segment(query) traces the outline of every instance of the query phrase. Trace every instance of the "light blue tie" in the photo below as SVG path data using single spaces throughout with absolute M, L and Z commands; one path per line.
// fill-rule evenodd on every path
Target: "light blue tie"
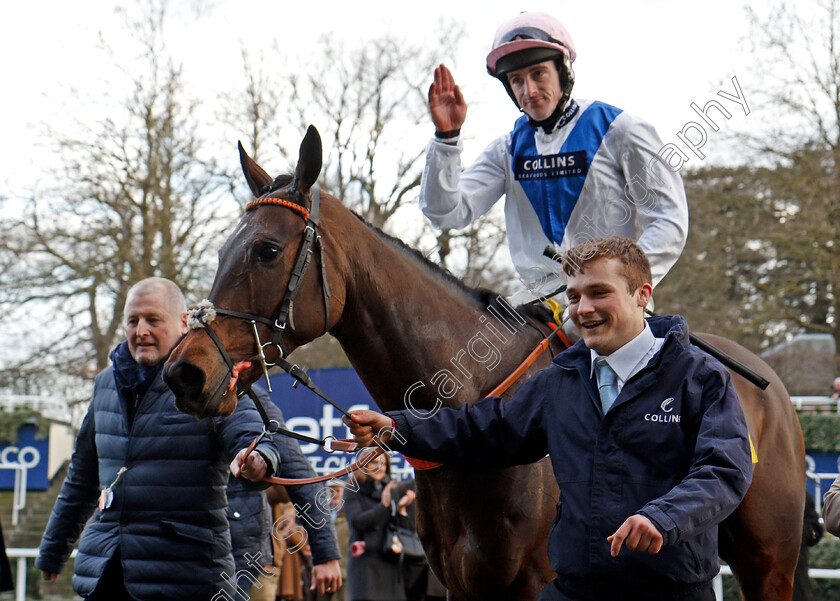
M 605 357 L 598 357 L 595 362 L 599 392 L 603 413 L 606 414 L 613 404 L 618 395 L 617 380 L 617 375 L 609 365 Z

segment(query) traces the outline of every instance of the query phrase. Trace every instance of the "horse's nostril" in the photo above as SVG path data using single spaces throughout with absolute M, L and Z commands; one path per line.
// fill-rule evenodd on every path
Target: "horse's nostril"
M 166 369 L 164 373 L 164 379 L 169 387 L 175 392 L 176 396 L 195 396 L 201 393 L 203 389 L 205 381 L 205 375 L 203 370 L 193 364 L 185 362 L 179 362 L 174 365 Z

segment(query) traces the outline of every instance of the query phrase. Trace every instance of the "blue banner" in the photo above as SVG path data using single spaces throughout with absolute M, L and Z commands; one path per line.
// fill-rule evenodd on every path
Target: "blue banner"
M 806 450 L 806 463 L 809 472 L 823 474 L 836 474 L 840 469 L 840 454 L 837 452 L 830 452 L 811 450 Z M 833 481 L 833 477 L 828 477 L 825 479 L 820 478 L 820 494 L 824 495 L 831 485 Z M 813 495 L 816 493 L 816 486 L 814 481 L 809 478 L 806 482 L 807 491 Z
M 27 472 L 27 490 L 46 491 L 48 480 L 49 437 L 42 439 L 36 439 L 37 427 L 31 424 L 24 424 L 19 430 L 17 443 L 0 447 L 0 486 L 0 490 L 13 490 L 16 470 L 11 468 L 11 464 L 21 464 L 29 468 Z
M 284 373 L 270 376 L 272 388 L 271 398 L 283 413 L 288 429 L 301 434 L 320 439 L 330 436 L 337 438 L 350 438 L 350 433 L 341 420 L 341 413 L 304 386 L 292 387 L 295 379 Z M 312 369 L 308 373 L 316 386 L 346 411 L 365 409 L 379 410 L 355 371 L 351 368 L 330 368 L 326 369 Z M 301 448 L 318 474 L 330 473 L 341 469 L 354 460 L 356 454 L 340 452 L 328 453 L 321 446 L 300 441 Z M 391 455 L 392 475 L 395 479 L 413 478 L 413 469 L 398 452 Z

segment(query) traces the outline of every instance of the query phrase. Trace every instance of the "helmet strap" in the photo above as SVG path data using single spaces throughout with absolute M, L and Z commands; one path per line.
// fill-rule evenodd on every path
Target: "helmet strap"
M 564 113 L 565 113 L 568 107 L 567 103 L 569 96 L 564 93 L 551 115 L 542 121 L 535 121 L 529 117 L 529 124 L 533 127 L 540 127 L 547 133 L 551 133 Z

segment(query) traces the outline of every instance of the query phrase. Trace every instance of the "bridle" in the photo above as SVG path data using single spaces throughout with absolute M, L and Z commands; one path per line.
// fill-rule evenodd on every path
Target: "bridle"
M 310 263 L 314 250 L 319 254 L 321 281 L 325 314 L 323 335 L 329 327 L 331 293 L 328 281 L 323 243 L 319 231 L 320 190 L 316 187 L 312 189 L 310 195 L 310 211 L 296 203 L 269 195 L 277 188 L 271 187 L 266 194 L 246 205 L 246 212 L 253 210 L 260 206 L 269 204 L 284 207 L 293 211 L 306 221 L 299 250 L 277 314 L 274 319 L 250 313 L 228 309 L 211 307 L 215 313 L 243 320 L 250 321 L 257 351 L 254 357 L 260 364 L 266 381 L 268 391 L 272 392 L 268 371 L 272 367 L 279 367 L 294 376 L 293 370 L 302 370 L 284 359 L 287 354 L 283 344 L 283 335 L 288 325 L 294 330 L 294 301 Z M 212 318 L 207 306 L 205 301 L 190 313 L 190 324 L 193 329 L 204 328 L 217 347 L 232 374 L 234 370 L 234 364 L 221 341 L 212 329 L 208 325 Z M 271 340 L 262 343 L 257 325 L 259 323 L 269 326 L 271 333 Z M 272 347 L 277 350 L 278 356 L 274 363 L 269 363 L 264 350 Z
M 256 314 L 216 307 L 208 300 L 203 301 L 190 311 L 188 321 L 190 329 L 203 329 L 214 343 L 227 366 L 232 378 L 237 374 L 235 365 L 224 345 L 210 325 L 218 314 L 250 322 L 257 351 L 251 359 L 259 362 L 266 381 L 268 392 L 272 392 L 268 371 L 272 367 L 279 367 L 296 380 L 295 387 L 300 382 L 345 415 L 349 414 L 317 387 L 305 371 L 296 364 L 291 363 L 285 359 L 286 353 L 282 338 L 287 326 L 294 328 L 294 301 L 311 260 L 314 251 L 318 251 L 325 312 L 324 334 L 329 326 L 329 306 L 331 294 L 328 282 L 323 244 L 318 232 L 319 223 L 320 193 L 319 188 L 313 188 L 310 195 L 310 209 L 284 199 L 270 196 L 277 188 L 276 183 L 262 196 L 247 205 L 246 212 L 267 204 L 288 208 L 303 218 L 305 222 L 300 248 L 276 317 L 272 319 Z M 252 450 L 267 433 L 280 433 L 301 440 L 323 446 L 327 452 L 358 450 L 355 441 L 338 439 L 331 436 L 321 439 L 312 438 L 280 427 L 279 423 L 269 419 L 259 398 L 249 385 L 240 390 L 238 396 L 248 395 L 253 400 L 265 426 L 265 431 L 248 447 Z M 358 462 L 334 474 L 308 479 L 288 479 L 270 478 L 265 480 L 281 484 L 301 484 L 331 479 L 351 472 L 367 464 L 374 457 L 367 457 L 363 463 Z M 257 323 L 269 326 L 272 337 L 268 342 L 262 342 Z M 265 350 L 272 347 L 278 351 L 274 363 L 267 360 Z M 222 396 L 232 389 L 232 385 Z
M 276 181 L 266 194 L 248 204 L 244 211 L 251 211 L 262 205 L 275 205 L 289 209 L 301 217 L 306 222 L 300 246 L 277 316 L 273 319 L 250 313 L 229 309 L 215 308 L 215 313 L 250 322 L 258 354 L 251 358 L 259 361 L 269 392 L 272 392 L 268 374 L 269 367 L 278 367 L 290 373 L 293 366 L 284 360 L 287 354 L 283 344 L 283 336 L 287 326 L 295 328 L 294 313 L 295 299 L 312 258 L 312 253 L 317 251 L 320 262 L 321 286 L 324 302 L 324 330 L 321 335 L 328 331 L 330 320 L 330 300 L 331 296 L 323 245 L 318 229 L 320 225 L 319 214 L 321 202 L 321 191 L 314 187 L 309 194 L 310 203 L 308 212 L 302 205 L 280 198 L 269 196 L 275 190 Z M 218 337 L 212 329 L 207 327 L 201 315 L 193 314 L 217 346 L 229 369 L 233 370 L 233 362 Z M 261 341 L 257 323 L 269 326 L 272 338 L 267 342 Z M 278 356 L 274 363 L 269 363 L 265 355 L 265 348 L 276 348 Z

